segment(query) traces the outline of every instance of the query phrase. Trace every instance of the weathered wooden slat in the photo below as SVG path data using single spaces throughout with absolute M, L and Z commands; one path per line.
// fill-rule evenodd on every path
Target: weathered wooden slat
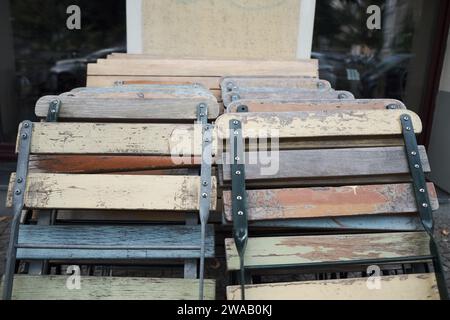
M 142 84 L 199 84 L 208 89 L 212 89 L 217 90 L 221 97 L 220 82 L 221 77 L 208 77 L 172 76 L 141 76 L 121 75 L 117 76 L 111 75 L 98 76 L 92 75 L 88 75 L 87 80 L 87 87 L 107 87 L 112 86 L 119 82 L 124 82 L 127 86 L 127 83 Z
M 67 276 L 55 276 L 51 275 L 41 276 L 16 275 L 14 279 L 14 285 L 12 298 L 15 300 L 186 300 L 194 300 L 198 299 L 198 291 L 199 281 L 194 279 L 180 279 L 172 278 L 168 279 L 158 278 L 103 277 L 99 277 L 81 276 L 81 289 L 68 290 L 67 285 Z M 207 300 L 214 300 L 215 296 L 215 281 L 207 279 L 205 283 L 204 293 Z
M 408 233 L 401 233 L 341 235 L 307 236 L 279 237 L 249 238 L 245 255 L 245 265 L 249 267 L 286 265 L 293 264 L 304 265 L 316 263 L 343 262 L 358 260 L 388 258 L 399 258 L 429 255 L 429 236 L 424 232 L 416 232 Z M 225 239 L 225 245 L 228 270 L 239 270 L 239 259 L 233 239 Z
M 263 99 L 243 99 L 232 102 L 228 105 L 227 112 L 232 113 L 237 112 L 237 108 L 242 105 L 247 106 L 249 112 L 289 112 L 306 111 L 329 110 L 386 110 L 388 106 L 395 105 L 397 109 L 407 110 L 405 106 L 401 101 L 390 99 L 373 99 L 337 100 L 325 100 L 321 99 L 307 100 L 285 100 Z
M 25 260 L 43 259 L 66 260 L 82 260 L 91 259 L 96 260 L 111 259 L 115 260 L 128 259 L 200 258 L 200 226 L 176 225 L 146 226 L 142 225 L 128 226 L 102 226 L 62 225 L 56 226 L 20 225 L 18 245 L 34 244 L 52 246 L 48 249 L 41 248 L 37 249 L 21 248 L 17 249 L 17 258 Z M 214 257 L 214 229 L 210 224 L 207 228 L 207 235 L 205 245 L 207 257 Z M 105 250 L 88 248 L 86 249 L 81 246 L 101 246 L 118 248 Z M 67 249 L 58 249 L 53 246 L 61 246 L 72 247 Z M 135 249 L 126 249 L 126 247 L 135 247 Z
M 104 154 L 157 155 L 181 155 L 190 157 L 192 155 L 201 155 L 201 130 L 195 130 L 195 125 L 179 124 L 138 124 L 98 123 L 34 123 L 31 147 L 31 153 L 38 154 Z
M 374 282 L 367 278 L 347 279 L 281 283 L 251 285 L 247 285 L 245 289 L 246 299 L 251 300 L 362 300 L 440 300 L 439 292 L 437 288 L 436 278 L 434 274 L 415 274 L 410 275 L 384 276 L 380 277 L 380 289 L 369 289 L 368 283 L 372 284 Z M 227 289 L 227 300 L 239 300 L 241 296 L 240 290 L 240 286 L 229 286 Z
M 329 217 L 374 215 L 383 214 L 396 214 L 417 212 L 417 208 L 412 184 L 391 184 L 389 185 L 355 186 L 337 187 L 301 188 L 253 190 L 247 190 L 247 198 L 248 220 L 255 221 L 286 219 L 317 218 Z M 232 221 L 232 206 L 231 191 L 223 191 L 224 215 L 227 221 Z M 432 209 L 437 210 L 439 205 L 434 185 L 430 183 L 428 187 Z
M 119 59 L 113 60 L 99 59 L 96 64 L 88 64 L 87 76 L 94 75 L 125 75 L 142 76 L 146 75 L 153 76 L 216 76 L 221 77 L 228 76 L 251 75 L 256 76 L 260 75 L 269 76 L 276 76 L 281 74 L 287 76 L 301 76 L 318 77 L 318 61 L 310 59 L 306 60 L 285 61 L 249 60 L 226 60 L 164 59 L 159 60 L 157 59 Z
M 334 178 L 336 179 L 364 177 L 375 177 L 401 175 L 409 174 L 410 170 L 408 164 L 404 147 L 384 147 L 382 148 L 359 148 L 337 149 L 307 150 L 301 150 L 281 151 L 277 154 L 272 154 L 273 160 L 268 153 L 268 160 L 272 160 L 271 163 L 263 162 L 258 153 L 252 152 L 246 154 L 246 179 L 250 181 L 287 180 L 301 179 L 307 184 L 312 183 L 312 180 L 318 180 L 322 178 Z M 223 182 L 228 183 L 231 179 L 229 161 L 229 154 L 224 154 L 222 162 Z M 419 146 L 419 152 L 423 168 L 425 172 L 430 172 L 430 167 L 424 146 Z M 250 158 L 258 160 L 257 162 L 250 162 Z
M 422 127 L 419 117 L 414 112 L 403 110 L 392 110 L 388 112 L 384 110 L 353 110 L 351 111 L 327 111 L 305 112 L 263 113 L 248 113 L 222 114 L 216 121 L 216 128 L 219 138 L 224 139 L 229 139 L 229 123 L 231 119 L 241 120 L 243 129 L 243 137 L 248 138 L 257 138 L 263 136 L 286 138 L 330 137 L 341 136 L 351 137 L 364 136 L 385 136 L 400 135 L 402 131 L 400 116 L 407 113 L 412 119 L 414 127 L 416 133 L 421 133 Z
M 263 221 L 251 222 L 251 228 L 288 229 L 299 229 L 340 231 L 347 230 L 386 231 L 423 231 L 423 225 L 417 214 L 411 215 L 381 215 L 357 217 L 358 216 L 348 217 L 322 218 L 310 219 L 299 219 L 289 220 L 285 219 L 281 220 Z
M 219 114 L 219 106 L 214 97 L 172 97 L 161 95 L 138 93 L 143 95 L 139 96 L 135 93 L 127 93 L 97 94 L 93 94 L 89 95 L 76 93 L 71 96 L 67 95 L 61 96 L 45 96 L 39 99 L 36 105 L 35 112 L 38 117 L 46 117 L 47 115 L 50 102 L 58 98 L 61 102 L 59 118 L 63 119 L 115 119 L 138 120 L 190 120 L 190 123 L 197 118 L 197 111 L 199 103 L 205 103 L 208 107 L 208 118 L 215 119 Z
M 151 97 L 167 97 L 171 98 L 176 97 L 192 98 L 201 97 L 212 97 L 211 92 L 205 87 L 199 84 L 147 84 L 143 84 L 123 85 L 119 85 L 99 87 L 80 87 L 72 89 L 71 91 L 60 94 L 60 96 L 96 95 L 105 96 L 113 94 L 117 94 L 117 96 L 122 97 L 120 94 L 129 94 L 123 96 L 127 97 L 132 93 L 136 94 L 141 93 L 145 94 Z
M 200 157 L 150 156 L 104 156 L 82 155 L 30 155 L 29 168 L 30 172 L 76 173 L 92 173 L 115 172 L 139 171 L 161 169 L 186 168 L 194 167 L 200 165 L 201 161 Z
M 27 178 L 27 184 L 25 192 L 25 206 L 29 208 L 42 209 L 46 208 L 61 209 L 89 209 L 144 210 L 194 211 L 199 209 L 200 176 L 168 176 L 146 175 L 112 175 L 106 174 L 102 175 L 84 174 L 73 175 L 69 174 L 58 174 L 30 173 Z M 216 205 L 216 182 L 214 176 L 212 182 L 211 207 L 214 211 Z M 14 184 L 10 183 L 7 204 L 11 206 L 12 188 Z M 12 174 L 10 181 L 14 181 L 16 175 Z
M 226 77 L 222 79 L 221 84 L 222 91 L 226 92 L 230 89 L 237 90 L 244 88 L 259 88 L 263 87 L 268 88 L 280 88 L 307 89 L 326 90 L 330 90 L 331 86 L 328 81 L 315 78 L 305 77 L 284 77 L 280 76 L 264 77 L 249 77 L 244 76 L 240 77 Z
M 305 99 L 335 99 L 350 100 L 354 99 L 354 95 L 347 91 L 338 91 L 330 90 L 326 91 L 320 90 L 291 89 L 252 88 L 250 89 L 244 89 L 234 92 L 228 92 L 222 91 L 222 98 L 224 105 L 228 107 L 229 104 L 234 101 L 233 96 L 238 97 L 238 99 L 278 99 L 276 100 L 284 99 L 289 100 L 298 99 L 296 100 Z

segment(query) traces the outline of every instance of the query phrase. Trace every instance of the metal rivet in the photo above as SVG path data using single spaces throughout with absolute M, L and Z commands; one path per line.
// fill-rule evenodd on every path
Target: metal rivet
M 27 139 L 28 135 L 25 133 L 24 133 L 21 135 L 22 139 Z
M 23 179 L 22 178 L 18 178 L 17 181 L 17 183 L 22 183 L 23 181 Z
M 16 195 L 20 195 L 21 194 L 21 190 L 20 189 L 16 189 L 15 192 Z
M 25 128 L 27 128 L 31 125 L 27 122 L 25 122 L 24 125 Z
M 422 205 L 424 208 L 428 208 L 428 204 L 427 203 L 423 203 Z
M 235 174 L 237 175 L 241 175 L 241 171 L 236 171 Z
M 229 90 L 227 91 L 232 91 L 234 84 L 232 82 L 228 82 L 226 85 L 226 88 Z
M 420 169 L 420 165 L 418 164 L 417 163 L 414 167 L 417 169 Z
M 238 125 L 240 123 L 236 120 L 234 121 L 233 122 L 234 125 Z
M 208 194 L 207 193 L 203 193 L 202 196 L 203 198 L 207 198 L 208 196 Z
M 240 216 L 244 215 L 244 212 L 242 211 L 238 211 L 237 215 L 238 214 Z
M 408 131 L 411 131 L 411 128 L 410 127 L 406 127 L 407 132 Z
M 238 200 L 242 200 L 242 196 L 237 196 L 236 199 Z
M 240 133 L 238 131 L 234 131 L 234 135 L 238 135 Z
M 347 98 L 347 94 L 343 93 L 339 94 L 338 97 L 339 99 L 343 99 Z
M 422 189 L 419 189 L 420 194 L 421 193 L 425 193 L 425 189 L 424 188 L 420 188 Z
M 200 113 L 200 117 L 204 117 L 205 115 L 205 113 Z
M 208 182 L 207 181 L 203 181 L 202 185 L 203 183 L 203 186 L 208 186 Z
M 60 102 L 58 100 L 54 100 L 53 99 L 52 104 L 56 105 Z
M 240 157 L 236 156 L 234 159 L 234 160 L 239 161 L 240 159 Z
M 403 119 L 406 121 L 410 120 L 409 119 L 409 117 L 405 116 Z
M 417 154 L 417 152 L 416 151 L 412 151 L 411 154 L 411 155 L 416 156 Z
M 202 103 L 200 103 L 199 106 L 201 108 L 205 108 L 206 106 L 206 104 Z

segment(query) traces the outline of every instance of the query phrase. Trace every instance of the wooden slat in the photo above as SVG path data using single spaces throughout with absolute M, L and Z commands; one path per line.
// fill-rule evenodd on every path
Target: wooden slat
M 160 210 L 191 211 L 199 209 L 200 176 L 183 176 L 107 175 L 78 174 L 80 175 L 60 174 L 30 173 L 27 178 L 27 183 L 25 193 L 25 207 L 40 209 L 48 208 L 61 209 L 83 209 L 150 210 Z M 214 176 L 212 182 L 211 207 L 214 211 L 216 205 L 216 182 Z M 11 206 L 12 189 L 14 183 L 10 182 L 7 204 Z M 10 181 L 14 181 L 15 175 L 13 174 Z
M 306 112 L 262 113 L 252 113 L 222 114 L 216 121 L 216 129 L 218 133 L 218 137 L 222 139 L 229 139 L 229 123 L 231 119 L 241 120 L 243 129 L 243 137 L 248 138 L 257 138 L 261 136 L 275 136 L 281 138 L 299 138 L 344 136 L 348 137 L 367 136 L 385 136 L 400 135 L 402 131 L 400 116 L 406 114 L 410 116 L 413 122 L 414 128 L 417 134 L 421 133 L 422 127 L 419 117 L 414 112 L 403 110 L 392 110 L 388 112 L 380 110 L 376 110 L 358 111 L 354 110 L 352 111 L 328 111 Z
M 369 290 L 368 283 L 372 284 L 375 282 L 367 278 L 347 279 L 282 283 L 251 285 L 247 285 L 245 289 L 246 299 L 249 300 L 356 300 L 440 300 L 435 274 L 415 274 L 412 275 L 383 276 L 379 278 L 381 288 Z M 240 300 L 241 294 L 240 286 L 229 286 L 227 289 L 227 300 Z
M 222 79 L 221 83 L 221 87 L 224 92 L 228 91 L 228 86 L 232 86 L 233 90 L 244 88 L 258 88 L 262 87 L 271 88 L 289 88 L 306 89 L 327 90 L 331 89 L 331 85 L 328 81 L 315 78 L 303 77 L 284 77 L 280 76 L 264 77 L 249 77 L 244 76 L 240 77 L 226 77 Z
M 121 75 L 117 76 L 111 75 L 98 76 L 92 75 L 88 75 L 87 80 L 87 87 L 106 87 L 113 86 L 118 81 L 122 81 L 130 83 L 153 84 L 187 84 L 185 83 L 193 84 L 197 83 L 203 86 L 208 89 L 214 89 L 220 92 L 220 77 L 211 77 L 171 76 L 143 76 Z
M 201 130 L 195 130 L 194 125 L 180 124 L 124 124 L 110 123 L 106 124 L 96 123 L 42 123 L 33 123 L 33 130 L 31 148 L 31 153 L 40 154 L 104 154 L 157 155 L 182 155 L 190 157 L 192 155 L 201 155 Z
M 251 228 L 277 229 L 277 228 L 284 229 L 320 230 L 339 231 L 357 230 L 376 231 L 423 231 L 423 225 L 417 214 L 409 215 L 387 215 L 342 217 L 328 218 L 304 219 L 298 219 L 290 220 L 286 219 L 280 220 L 263 221 L 251 222 Z
M 100 94 L 94 93 L 89 95 L 85 94 L 73 93 L 71 95 L 53 96 L 45 96 L 39 99 L 36 105 L 35 112 L 38 117 L 46 117 L 50 102 L 58 99 L 62 102 L 59 117 L 62 119 L 123 119 L 130 120 L 134 119 L 141 120 L 190 120 L 190 123 L 197 118 L 198 104 L 203 103 L 208 104 L 208 115 L 210 119 L 215 119 L 219 114 L 219 106 L 214 97 L 172 97 L 161 95 L 157 96 L 154 94 L 144 94 L 140 97 L 135 93 L 125 92 L 123 93 L 116 93 Z
M 347 91 L 338 91 L 330 90 L 326 91 L 318 90 L 290 89 L 284 89 L 258 88 L 256 89 L 253 88 L 245 90 L 243 89 L 236 92 L 228 92 L 222 91 L 222 99 L 226 107 L 233 101 L 232 97 L 237 94 L 240 99 L 271 99 L 278 100 L 282 99 L 291 100 L 298 99 L 296 100 L 307 99 L 309 100 L 314 99 L 332 99 L 353 100 L 355 95 Z
M 139 171 L 161 169 L 188 168 L 199 166 L 201 162 L 201 157 L 195 157 L 155 156 L 104 156 L 82 155 L 30 155 L 29 168 L 30 172 L 76 173 L 87 173 L 118 172 Z
M 289 180 L 301 179 L 306 184 L 314 183 L 314 181 L 323 178 L 330 178 L 341 179 L 341 183 L 345 183 L 342 179 L 354 179 L 358 177 L 375 177 L 401 175 L 405 175 L 410 173 L 405 151 L 404 147 L 384 147 L 382 148 L 359 148 L 337 149 L 309 150 L 302 150 L 280 151 L 273 159 L 271 163 L 262 165 L 257 153 L 253 152 L 247 154 L 246 161 L 246 179 L 250 181 L 257 181 L 280 180 L 286 182 Z M 224 154 L 222 162 L 223 181 L 226 183 L 231 181 L 229 161 L 229 154 Z M 418 148 L 424 172 L 430 172 L 430 167 L 424 146 Z M 249 159 L 258 159 L 258 164 L 250 164 Z M 268 170 L 272 166 L 274 171 Z
M 369 215 L 410 213 L 417 212 L 417 208 L 412 184 L 392 184 L 390 185 L 354 186 L 340 187 L 302 188 L 279 189 L 247 190 L 247 198 L 248 220 L 253 221 L 285 219 L 293 219 L 350 216 L 360 216 Z M 232 221 L 232 206 L 231 191 L 223 191 L 224 215 L 228 221 Z M 434 184 L 430 183 L 428 187 L 432 209 L 437 210 L 439 206 Z
M 88 259 L 97 260 L 110 259 L 114 260 L 135 259 L 200 258 L 200 249 L 176 248 L 189 246 L 200 247 L 200 226 L 177 225 L 153 226 L 136 225 L 132 226 L 92 226 L 62 225 L 58 226 L 20 225 L 18 245 L 31 244 L 58 246 L 98 246 L 121 247 L 113 250 L 89 249 L 58 249 L 54 248 L 44 249 L 38 249 L 18 248 L 16 258 L 26 260 L 42 259 L 65 260 L 84 260 Z M 210 225 L 207 229 L 207 235 L 205 245 L 206 257 L 214 257 L 214 227 Z M 135 250 L 122 248 L 126 246 L 132 246 L 142 248 Z M 167 249 L 152 249 L 155 247 L 163 247 Z M 142 246 L 152 247 L 145 250 Z
M 145 75 L 154 76 L 220 76 L 218 77 L 230 76 L 249 75 L 256 76 L 260 75 L 269 76 L 276 76 L 281 74 L 287 76 L 303 76 L 318 77 L 318 60 L 312 60 L 279 61 L 247 60 L 204 60 L 184 59 L 174 60 L 141 59 L 105 60 L 99 59 L 96 64 L 88 64 L 88 76 L 93 75 L 126 75 L 141 76 Z
M 248 106 L 248 112 L 288 112 L 307 111 L 330 110 L 386 110 L 387 106 L 393 104 L 397 105 L 397 108 L 405 110 L 407 108 L 400 101 L 389 99 L 373 99 L 337 100 L 325 100 L 321 99 L 309 100 L 285 100 L 263 99 L 243 99 L 233 102 L 228 105 L 227 112 L 233 113 L 237 112 L 237 108 L 242 105 Z
M 424 232 L 414 232 L 412 233 L 398 233 L 343 235 L 309 236 L 251 238 L 249 238 L 245 255 L 245 265 L 250 267 L 265 266 L 272 266 L 293 264 L 304 265 L 316 263 L 340 262 L 369 259 L 392 258 L 398 258 L 429 255 L 429 236 Z M 228 270 L 239 270 L 239 259 L 233 239 L 225 239 L 225 245 Z
M 194 279 L 185 279 L 141 278 L 119 277 L 99 277 L 81 276 L 81 289 L 68 290 L 66 284 L 68 276 L 55 276 L 51 275 L 39 276 L 15 275 L 14 280 L 14 285 L 12 298 L 15 300 L 186 300 L 194 300 L 198 299 L 198 291 L 199 281 Z M 214 300 L 215 296 L 215 281 L 207 279 L 205 282 L 205 299 L 210 300 Z

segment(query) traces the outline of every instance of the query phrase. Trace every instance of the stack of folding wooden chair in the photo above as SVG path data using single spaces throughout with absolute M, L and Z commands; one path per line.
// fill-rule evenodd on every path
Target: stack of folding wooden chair
M 216 180 L 211 175 L 211 125 L 207 122 L 218 117 L 219 105 L 209 91 L 199 85 L 147 85 L 104 88 L 83 88 L 59 95 L 42 97 L 36 104 L 36 114 L 47 121 L 35 123 L 25 121 L 21 125 L 17 143 L 19 155 L 17 171 L 11 178 L 9 200 L 14 209 L 14 213 L 6 272 L 3 282 L 3 299 L 195 299 L 200 298 L 215 299 L 215 280 L 204 280 L 204 258 L 214 257 L 214 230 L 207 222 L 210 209 L 216 210 Z M 184 261 L 184 278 L 167 278 L 117 277 L 81 275 L 79 288 L 67 287 L 68 274 L 48 275 L 51 266 L 69 265 L 118 265 L 153 264 L 166 266 Z M 15 261 L 27 262 L 28 275 L 14 274 L 18 266 Z M 197 223 L 200 214 L 201 226 Z M 200 259 L 200 270 L 196 269 Z
M 223 189 L 224 222 L 233 225 L 233 237 L 225 241 L 227 268 L 234 284 L 227 287 L 227 298 L 256 300 L 273 299 L 429 299 L 448 298 L 437 246 L 433 238 L 433 224 L 432 211 L 439 207 L 433 184 L 426 184 L 424 174 L 430 170 L 424 146 L 417 146 L 416 137 L 422 130 L 420 119 L 396 100 L 352 100 L 348 93 L 340 96 L 324 83 L 312 82 L 299 88 L 298 80 L 286 78 L 273 79 L 232 77 L 223 80 L 222 85 L 227 114 L 220 116 L 215 123 L 218 140 L 225 144 L 219 180 Z M 276 144 L 268 143 L 267 139 L 274 140 Z

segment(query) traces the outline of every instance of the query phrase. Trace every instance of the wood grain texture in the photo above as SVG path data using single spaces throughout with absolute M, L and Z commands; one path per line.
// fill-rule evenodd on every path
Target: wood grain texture
M 309 219 L 297 219 L 291 220 L 289 219 L 251 222 L 251 228 L 255 228 L 272 229 L 276 228 L 285 229 L 319 230 L 340 231 L 349 230 L 384 231 L 423 231 L 423 225 L 417 214 L 409 215 L 380 215 L 357 217 L 359 216 L 347 217 L 321 218 Z
M 105 60 L 99 59 L 96 64 L 88 64 L 87 76 L 96 75 L 112 75 L 117 76 L 121 75 L 140 76 L 192 76 L 196 77 L 200 76 L 217 77 L 246 75 L 259 76 L 257 75 L 270 76 L 276 76 L 281 74 L 288 76 L 301 76 L 318 77 L 318 60 L 275 61 L 265 60 L 213 60 L 177 59 L 127 59 Z
M 199 211 L 200 176 L 168 176 L 146 175 L 126 175 L 60 174 L 30 173 L 27 178 L 27 183 L 25 193 L 25 207 L 39 209 L 49 208 L 58 209 L 79 209 L 152 210 Z M 216 205 L 216 181 L 214 176 L 212 182 L 211 207 L 214 211 Z M 12 174 L 6 203 L 11 206 L 13 182 L 16 176 Z
M 234 101 L 233 96 L 235 96 L 239 99 L 272 99 L 277 100 L 284 99 L 288 100 L 317 99 L 335 99 L 350 100 L 354 99 L 354 95 L 347 91 L 340 91 L 330 90 L 326 91 L 322 90 L 291 89 L 275 88 L 250 88 L 248 89 L 241 89 L 235 92 L 228 92 L 222 91 L 222 98 L 224 105 L 228 107 L 229 104 Z
M 110 75 L 98 76 L 92 75 L 88 75 L 87 80 L 87 87 L 107 87 L 115 85 L 117 82 L 134 83 L 140 82 L 142 84 L 181 84 L 179 83 L 199 84 L 208 89 L 214 89 L 219 91 L 219 96 L 221 96 L 220 85 L 220 80 L 221 78 L 217 76 L 213 77 L 209 77 L 173 76 L 142 76 L 122 75 L 118 76 Z
M 59 115 L 62 120 L 67 119 L 112 119 L 117 120 L 121 119 L 130 120 L 188 120 L 192 123 L 197 117 L 197 111 L 199 103 L 205 103 L 208 107 L 208 115 L 209 119 L 215 119 L 219 114 L 219 105 L 214 97 L 198 97 L 194 98 L 172 97 L 156 97 L 153 95 L 142 94 L 142 97 L 137 94 L 124 93 L 122 94 L 101 94 L 85 95 L 73 94 L 73 96 L 45 96 L 39 99 L 36 104 L 35 112 L 38 117 L 46 117 L 48 111 L 49 103 L 58 98 L 61 102 L 61 106 Z
M 382 276 L 380 280 L 381 289 L 377 290 L 370 290 L 367 285 L 368 278 L 345 279 L 333 280 L 313 281 L 251 285 L 247 285 L 245 289 L 246 299 L 249 300 L 440 300 L 435 274 L 414 274 L 412 275 Z M 227 300 L 240 300 L 241 291 L 239 286 L 229 286 L 227 289 Z
M 44 249 L 38 249 L 18 248 L 16 258 L 26 260 L 42 259 L 65 260 L 91 260 L 152 259 L 200 258 L 200 245 L 201 240 L 200 226 L 176 225 L 147 226 L 143 225 L 125 226 L 101 226 L 65 225 L 53 226 L 31 225 L 21 225 L 19 231 L 19 245 L 30 244 L 57 246 L 108 246 L 117 247 L 117 249 L 108 250 L 94 249 L 58 249 L 54 248 Z M 214 228 L 210 224 L 207 228 L 207 235 L 205 245 L 206 257 L 214 257 Z M 190 249 L 181 249 L 180 246 L 195 246 Z M 124 248 L 132 246 L 140 248 L 135 250 Z M 146 246 L 152 248 L 142 248 Z
M 16 275 L 14 278 L 14 285 L 12 298 L 15 300 L 194 300 L 198 299 L 198 291 L 199 281 L 194 279 L 180 279 L 172 278 L 168 279 L 158 278 L 103 277 L 95 277 L 85 276 L 81 277 L 81 288 L 78 290 L 68 290 L 66 284 L 68 276 L 38 276 Z M 205 299 L 210 300 L 214 300 L 215 296 L 215 281 L 207 279 L 205 282 Z
M 424 232 L 414 232 L 412 233 L 402 233 L 339 235 L 309 236 L 275 237 L 249 238 L 245 255 L 245 265 L 251 267 L 266 265 L 273 266 L 291 264 L 303 265 L 326 262 L 340 262 L 369 259 L 392 258 L 398 258 L 414 256 L 429 256 L 429 236 Z M 239 259 L 233 239 L 225 239 L 227 266 L 228 270 L 239 270 Z
M 187 168 L 199 167 L 201 160 L 199 156 L 193 157 L 157 156 L 104 156 L 82 155 L 30 155 L 29 168 L 30 172 L 76 173 L 98 173 L 138 171 L 162 169 Z
M 248 113 L 222 114 L 216 121 L 216 130 L 220 139 L 229 139 L 229 123 L 231 119 L 241 120 L 243 129 L 243 137 L 248 138 L 257 138 L 263 136 L 275 136 L 281 138 L 335 137 L 340 136 L 354 137 L 361 136 L 385 136 L 400 135 L 402 131 L 400 116 L 406 114 L 410 116 L 413 122 L 414 128 L 417 134 L 421 133 L 422 129 L 422 125 L 418 116 L 414 112 L 403 110 L 392 110 L 388 112 L 384 110 L 368 110 L 360 111 L 353 110 L 351 111 L 327 111 L 305 112 L 263 113 Z
M 228 105 L 227 112 L 233 113 L 237 112 L 237 108 L 242 105 L 248 106 L 248 112 L 289 112 L 306 111 L 329 110 L 386 110 L 387 106 L 395 104 L 398 109 L 406 110 L 405 106 L 401 101 L 390 99 L 374 99 L 336 100 L 325 100 L 321 99 L 307 100 L 285 100 L 263 99 L 243 99 L 233 102 Z
M 299 179 L 311 181 L 312 179 L 327 178 L 335 178 L 339 179 L 352 177 L 405 175 L 410 172 L 404 147 L 385 147 L 381 148 L 358 148 L 336 149 L 308 150 L 301 150 L 279 151 L 278 155 L 273 155 L 272 163 L 268 164 L 261 159 L 259 153 L 251 152 L 246 154 L 246 179 L 249 181 L 267 181 L 276 179 L 286 181 L 290 179 Z M 225 153 L 222 161 L 225 165 L 221 166 L 223 181 L 227 183 L 231 180 L 229 161 L 229 154 Z M 419 153 L 424 172 L 430 172 L 430 167 L 427 155 L 424 147 L 419 145 Z M 278 169 L 274 174 L 269 168 Z M 258 162 L 251 162 L 250 159 L 256 159 Z
M 417 212 L 416 202 L 412 184 L 392 184 L 390 185 L 356 186 L 338 187 L 302 188 L 279 189 L 247 190 L 247 206 L 248 220 L 253 221 L 285 219 L 318 218 L 324 217 L 359 216 L 385 214 L 396 214 Z M 232 221 L 232 206 L 231 191 L 223 191 L 224 215 L 228 221 Z M 430 183 L 428 187 L 432 209 L 437 210 L 439 205 L 434 185 Z
M 263 77 L 251 77 L 244 76 L 240 77 L 226 77 L 221 80 L 221 88 L 223 92 L 229 91 L 229 87 L 236 91 L 242 88 L 264 88 L 307 89 L 326 90 L 330 90 L 331 86 L 328 81 L 315 78 L 305 77 L 285 77 L 281 76 Z
M 42 122 L 33 124 L 33 130 L 31 148 L 31 153 L 38 154 L 104 154 L 157 155 L 182 155 L 186 156 L 201 155 L 201 130 L 195 130 L 195 125 L 179 124 L 132 124 L 102 123 L 48 123 Z

